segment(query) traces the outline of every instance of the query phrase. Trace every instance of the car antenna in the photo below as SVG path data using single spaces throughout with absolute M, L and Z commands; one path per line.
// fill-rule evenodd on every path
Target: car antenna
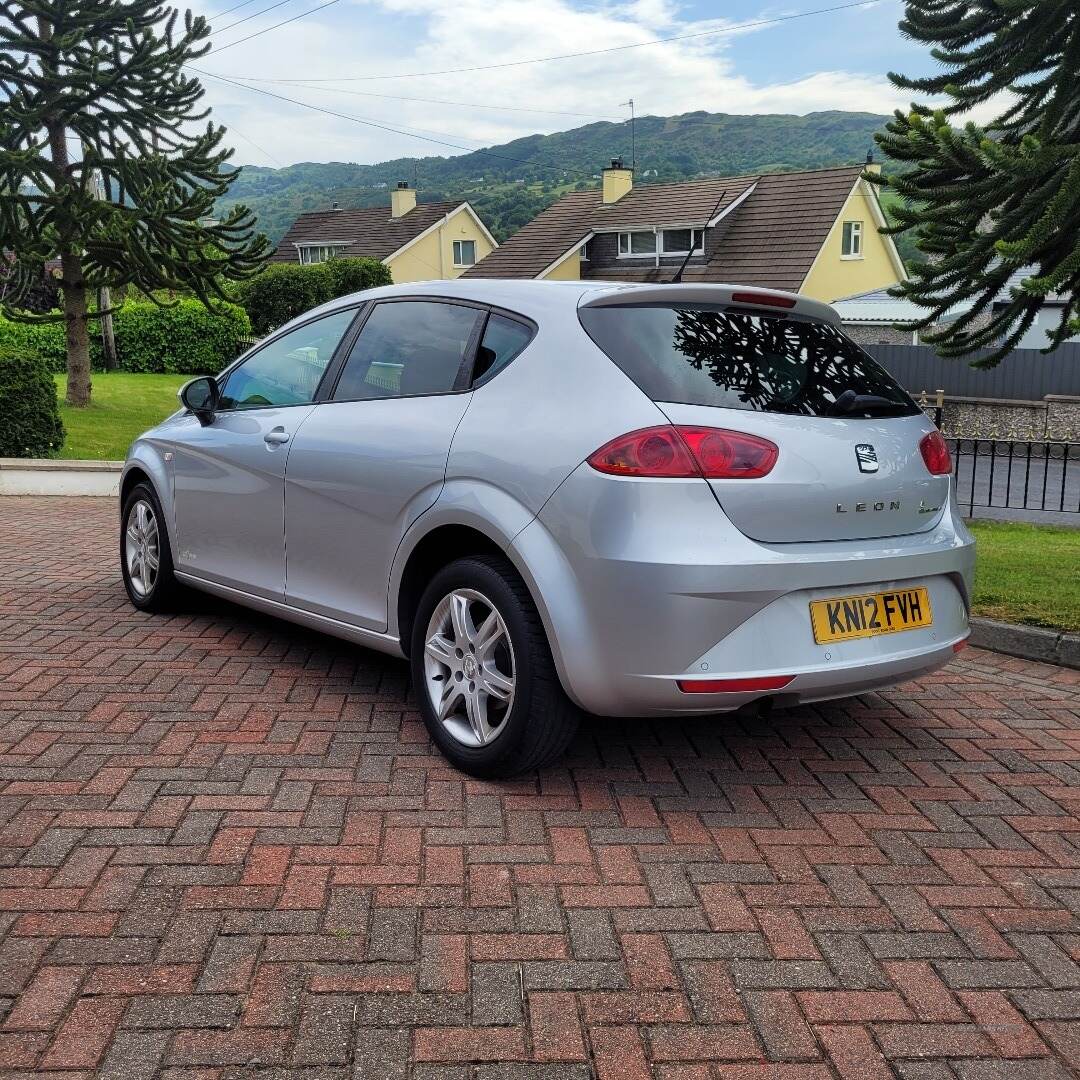
M 691 233 L 689 249 L 680 266 L 668 283 L 681 283 L 684 272 L 694 251 L 693 231 L 691 227 Z M 728 193 L 725 189 L 720 195 L 702 230 L 702 254 L 705 250 L 706 232 L 708 227 L 708 223 L 714 219 L 719 211 L 724 199 Z

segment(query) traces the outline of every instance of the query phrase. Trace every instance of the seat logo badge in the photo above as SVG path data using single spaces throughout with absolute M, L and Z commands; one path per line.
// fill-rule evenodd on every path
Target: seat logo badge
M 874 473 L 878 471 L 879 464 L 875 449 L 872 444 L 856 444 L 855 449 L 856 457 L 860 471 L 864 473 Z

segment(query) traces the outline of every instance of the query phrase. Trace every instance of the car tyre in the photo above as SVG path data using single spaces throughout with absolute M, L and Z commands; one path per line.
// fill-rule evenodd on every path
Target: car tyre
M 544 626 L 524 582 L 509 563 L 496 557 L 477 556 L 460 559 L 439 570 L 422 594 L 413 623 L 410 657 L 413 685 L 427 730 L 445 757 L 461 771 L 480 778 L 510 777 L 540 767 L 561 755 L 577 730 L 579 713 L 565 693 L 558 678 Z
M 120 560 L 124 585 L 131 603 L 143 612 L 162 612 L 172 610 L 183 590 L 174 573 L 169 537 L 161 505 L 152 487 L 143 481 L 131 489 L 124 501 L 121 518 L 120 543 Z

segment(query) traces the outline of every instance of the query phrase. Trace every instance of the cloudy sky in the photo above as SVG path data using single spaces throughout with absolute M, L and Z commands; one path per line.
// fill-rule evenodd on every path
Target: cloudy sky
M 742 25 L 841 4 L 846 0 L 650 0 L 623 3 L 589 3 L 578 0 L 277 0 L 197 0 L 193 9 L 210 17 L 215 49 L 197 65 L 203 70 L 256 86 L 264 93 L 209 78 L 203 80 L 217 120 L 227 125 L 238 163 L 281 166 L 299 161 L 376 162 L 400 156 L 449 153 L 501 143 L 528 134 L 566 129 L 601 119 L 623 120 L 629 113 L 621 104 L 633 97 L 638 115 L 704 110 L 735 113 L 797 113 L 833 109 L 885 112 L 908 103 L 886 80 L 886 71 L 925 72 L 930 61 L 924 49 L 904 40 L 896 29 L 903 4 L 890 0 L 749 28 Z M 693 38 L 558 60 L 471 71 L 456 70 L 631 45 L 685 35 Z M 267 96 L 267 92 L 371 122 L 365 125 Z M 265 28 L 310 11 L 295 22 L 261 33 Z M 371 124 L 401 129 L 401 135 Z

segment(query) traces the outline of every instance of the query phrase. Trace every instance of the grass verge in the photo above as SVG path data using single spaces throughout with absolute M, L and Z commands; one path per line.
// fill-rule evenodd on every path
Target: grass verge
M 999 620 L 1076 632 L 1080 631 L 1080 529 L 1007 522 L 996 522 L 981 520 L 968 523 L 978 542 L 974 613 Z

